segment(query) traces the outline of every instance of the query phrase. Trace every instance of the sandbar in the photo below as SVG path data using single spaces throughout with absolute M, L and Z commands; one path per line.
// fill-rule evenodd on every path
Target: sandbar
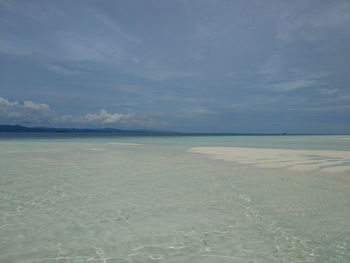
M 124 143 L 118 142 L 115 142 L 111 143 L 106 143 L 110 145 L 114 145 L 129 146 L 141 146 L 144 144 L 132 143 Z
M 319 170 L 325 172 L 343 172 L 350 171 L 350 151 L 320 150 L 302 150 L 280 149 L 256 148 L 230 147 L 193 147 L 188 150 L 188 152 L 204 154 L 213 159 L 218 159 L 226 161 L 231 161 L 239 164 L 250 165 L 257 167 L 272 168 L 284 168 L 301 171 L 308 171 Z

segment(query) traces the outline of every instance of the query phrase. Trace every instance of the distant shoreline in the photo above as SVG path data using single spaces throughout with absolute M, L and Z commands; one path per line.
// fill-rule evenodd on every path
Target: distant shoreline
M 91 129 L 64 128 L 44 127 L 29 127 L 18 125 L 0 125 L 0 133 L 15 134 L 58 134 L 75 134 L 96 135 L 98 134 L 103 135 L 126 136 L 288 136 L 292 135 L 293 136 L 300 135 L 304 136 L 309 135 L 350 135 L 348 134 L 326 134 L 318 133 L 320 134 L 302 133 L 228 133 L 213 133 L 185 132 L 160 131 L 138 130 L 124 130 L 111 128 Z

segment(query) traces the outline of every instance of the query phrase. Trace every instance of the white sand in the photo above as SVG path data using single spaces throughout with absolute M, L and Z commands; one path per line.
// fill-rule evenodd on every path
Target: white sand
M 129 146 L 141 146 L 144 144 L 130 143 L 124 143 L 118 142 L 115 142 L 111 143 L 106 143 L 110 145 L 114 145 Z
M 87 148 L 87 150 L 94 151 L 103 151 L 107 149 L 102 148 Z
M 324 172 L 343 172 L 350 171 L 350 151 L 317 150 L 297 150 L 277 149 L 255 148 L 225 147 L 194 147 L 187 150 L 190 152 L 204 154 L 213 159 L 220 159 L 226 161 L 232 161 L 241 164 L 267 168 L 285 168 L 302 171 L 320 170 Z

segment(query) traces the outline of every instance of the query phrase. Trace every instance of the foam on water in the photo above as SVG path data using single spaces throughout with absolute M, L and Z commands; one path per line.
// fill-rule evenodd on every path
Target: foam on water
M 197 262 L 350 262 L 350 182 L 348 173 L 313 170 L 292 170 L 284 167 L 278 168 L 260 167 L 237 162 L 211 159 L 204 155 L 187 151 L 192 147 L 207 146 L 242 146 L 247 139 L 227 138 L 169 138 L 169 143 L 163 138 L 128 138 L 56 139 L 0 140 L 0 262 Z M 342 147 L 337 147 L 340 137 L 328 137 L 313 139 L 308 150 L 348 150 L 349 137 L 342 136 Z M 270 148 L 288 148 L 288 143 L 279 136 L 275 141 L 269 136 Z M 289 139 L 291 145 L 303 145 L 304 137 Z M 251 138 L 247 146 L 261 145 L 261 138 Z M 336 165 L 337 157 L 329 160 Z

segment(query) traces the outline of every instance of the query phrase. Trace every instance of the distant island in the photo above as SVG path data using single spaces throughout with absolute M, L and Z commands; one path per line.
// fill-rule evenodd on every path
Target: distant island
M 87 129 L 71 128 L 66 128 L 44 127 L 27 127 L 20 125 L 0 125 L 0 132 L 28 132 L 33 133 L 31 132 L 56 133 L 123 133 L 144 134 L 163 133 L 167 133 L 165 132 L 160 132 L 141 130 L 124 130 L 112 128 Z
M 169 136 L 224 136 L 257 135 L 282 135 L 323 135 L 321 134 L 305 134 L 277 133 L 235 133 L 229 132 L 225 133 L 193 132 L 183 132 L 165 131 L 143 130 L 125 130 L 113 128 L 66 128 L 44 127 L 28 127 L 20 125 L 0 125 L 0 133 L 54 133 L 58 134 L 71 133 L 108 133 L 116 135 L 130 135 L 153 136 L 162 136 L 160 135 Z

